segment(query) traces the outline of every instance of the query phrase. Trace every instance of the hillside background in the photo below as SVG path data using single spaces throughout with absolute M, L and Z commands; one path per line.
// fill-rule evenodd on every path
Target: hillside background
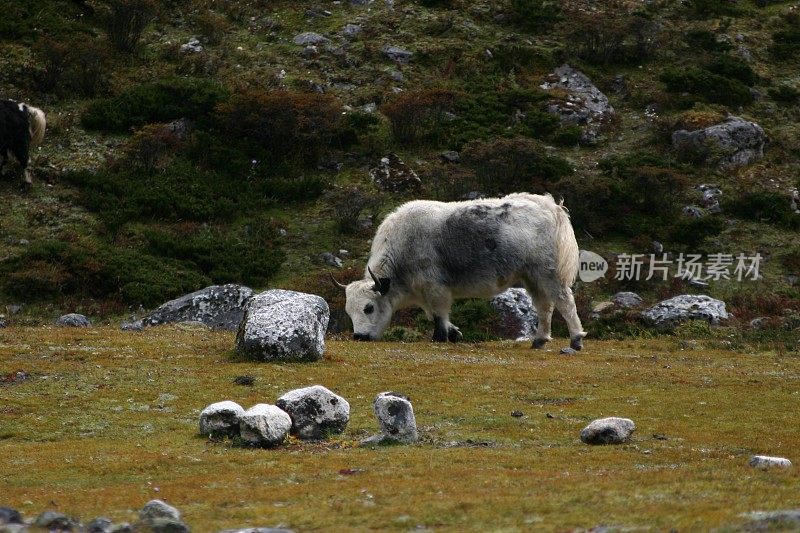
M 292 2 L 265 0 L 0 0 L 0 97 L 21 100 L 43 109 L 50 119 L 45 142 L 33 155 L 34 188 L 23 192 L 12 168 L 0 182 L 0 304 L 7 323 L 23 325 L 49 322 L 64 312 L 80 312 L 102 322 L 137 316 L 171 298 L 216 283 L 238 282 L 255 288 L 280 287 L 322 294 L 332 305 L 334 330 L 347 327 L 342 295 L 327 280 L 332 270 L 343 283 L 360 277 L 374 228 L 391 208 L 414 197 L 447 200 L 524 191 L 565 197 L 581 247 L 612 258 L 619 253 L 653 253 L 660 242 L 666 252 L 762 254 L 761 281 L 711 281 L 708 287 L 693 287 L 684 281 L 579 283 L 575 294 L 585 321 L 595 305 L 619 290 L 635 290 L 650 302 L 681 293 L 704 293 L 726 300 L 736 328 L 765 339 L 796 339 L 800 321 L 800 215 L 792 196 L 800 181 L 800 3 L 736 0 L 643 1 L 377 1 Z M 672 147 L 673 131 L 692 131 L 723 123 L 730 114 L 758 124 L 767 134 L 764 155 L 741 166 L 720 165 L 714 152 L 691 153 Z M 571 101 L 568 91 L 542 89 L 552 72 L 565 63 L 581 71 L 607 96 L 614 111 L 588 125 L 563 123 L 549 111 Z M 368 172 L 392 152 L 420 177 L 420 183 L 398 191 L 378 188 Z M 484 304 L 466 302 L 457 308 L 455 323 L 473 322 L 472 338 L 491 338 L 493 320 Z M 597 337 L 644 333 L 634 314 L 617 313 L 588 326 Z M 427 327 L 411 312 L 400 316 L 394 337 L 413 339 Z M 718 207 L 703 202 L 703 184 L 719 187 Z M 764 316 L 756 333 L 750 320 Z

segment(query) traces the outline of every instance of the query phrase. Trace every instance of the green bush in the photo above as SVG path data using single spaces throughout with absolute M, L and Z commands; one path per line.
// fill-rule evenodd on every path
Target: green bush
M 724 77 L 739 81 L 748 86 L 754 85 L 758 80 L 758 76 L 747 63 L 740 59 L 725 55 L 721 55 L 705 67 L 709 71 Z
M 562 18 L 562 11 L 559 2 L 548 0 L 511 0 L 511 11 L 514 22 L 519 26 L 529 31 L 540 31 L 548 28 L 558 21 Z
M 792 229 L 800 229 L 800 215 L 792 211 L 788 196 L 776 192 L 760 191 L 753 191 L 729 200 L 724 203 L 723 209 L 740 218 L 758 221 L 765 221 Z
M 718 53 L 727 51 L 732 48 L 731 44 L 726 41 L 718 40 L 716 34 L 710 31 L 703 29 L 699 29 L 687 31 L 684 35 L 684 41 L 690 48 L 701 51 Z
M 96 100 L 91 103 L 82 117 L 82 123 L 86 128 L 100 131 L 124 133 L 134 128 L 139 128 L 149 123 L 164 122 L 181 118 L 198 119 L 208 116 L 218 104 L 228 98 L 228 91 L 213 81 L 190 78 L 173 78 L 136 86 L 114 97 Z
M 559 129 L 552 137 L 552 141 L 557 144 L 564 146 L 575 146 L 579 143 L 583 135 L 583 130 L 578 126 L 572 125 L 574 126 L 566 126 Z
M 790 105 L 799 101 L 800 99 L 800 90 L 797 88 L 787 84 L 782 84 L 780 85 L 769 89 L 768 94 L 773 100 L 781 103 Z
M 770 54 L 775 58 L 781 60 L 796 59 L 800 54 L 800 29 L 792 28 L 791 29 L 781 30 L 774 33 L 772 37 L 773 42 L 769 49 Z
M 65 0 L 0 0 L 0 41 L 21 41 L 29 44 L 42 34 L 43 28 L 49 35 L 61 36 L 90 31 L 87 21 L 89 9 L 75 1 Z
M 56 92 L 60 94 L 92 96 L 106 90 L 110 57 L 107 47 L 86 35 L 81 34 L 70 38 L 58 38 L 46 37 L 38 40 L 33 49 L 43 68 L 35 74 L 35 80 L 39 90 Z
M 3 288 L 6 294 L 27 300 L 32 300 L 69 295 L 117 299 L 129 304 L 151 306 L 210 284 L 210 279 L 176 261 L 154 257 L 137 250 L 88 241 L 73 243 L 51 240 L 42 240 L 31 245 L 24 255 L 0 262 L 0 276 L 3 280 Z
M 392 135 L 396 142 L 406 145 L 417 145 L 421 144 L 436 145 L 440 144 L 445 134 L 444 130 L 448 120 L 447 113 L 453 113 L 456 96 L 454 92 L 446 89 L 434 88 L 407 92 L 399 94 L 381 106 L 381 112 L 388 117 L 391 125 Z
M 467 143 L 462 152 L 462 161 L 475 172 L 477 189 L 488 194 L 504 194 L 520 191 L 541 193 L 549 191 L 551 184 L 560 178 L 571 174 L 573 170 L 569 162 L 559 157 L 546 155 L 538 142 L 522 137 L 514 138 L 497 138 L 486 141 L 478 140 Z
M 146 28 L 155 18 L 158 12 L 159 5 L 158 0 L 106 0 L 106 8 L 102 14 L 102 18 L 109 39 L 116 49 L 123 52 L 131 52 L 136 48 Z
M 217 284 L 237 282 L 263 287 L 277 271 L 285 259 L 285 255 L 274 243 L 275 228 L 270 225 L 254 224 L 234 231 L 225 231 L 207 226 L 191 228 L 187 231 L 167 231 L 159 229 L 147 229 L 144 234 L 148 242 L 149 252 L 154 256 L 175 259 L 195 266 L 197 270 Z
M 742 2 L 729 0 L 689 0 L 688 4 L 695 14 L 704 18 L 711 17 L 728 16 L 737 17 L 742 15 L 747 12 L 747 8 Z
M 751 102 L 753 98 L 748 87 L 743 83 L 737 80 L 725 77 L 702 68 L 694 67 L 679 68 L 675 67 L 667 67 L 662 70 L 660 78 L 669 92 L 680 93 L 687 92 L 709 102 L 735 106 L 745 105 Z

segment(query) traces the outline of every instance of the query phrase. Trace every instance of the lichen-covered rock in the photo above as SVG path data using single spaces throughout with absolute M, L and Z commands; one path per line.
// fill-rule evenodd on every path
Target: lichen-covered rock
M 627 309 L 634 308 L 641 306 L 644 300 L 637 294 L 634 292 L 624 291 L 616 293 L 612 297 L 612 302 L 619 307 Z
M 789 468 L 793 465 L 790 460 L 785 458 L 759 455 L 753 455 L 750 459 L 748 464 L 752 467 L 761 469 L 778 468 Z
M 342 35 L 346 38 L 350 39 L 354 39 L 364 31 L 361 25 L 349 23 L 344 26 L 342 30 Z
M 722 320 L 726 320 L 728 316 L 724 302 L 705 295 L 681 295 L 660 302 L 641 313 L 643 317 L 655 327 L 672 327 L 686 321 L 696 319 L 706 321 L 713 325 L 719 324 Z
M 232 331 L 237 329 L 243 319 L 245 302 L 252 296 L 253 292 L 250 288 L 235 284 L 210 286 L 198 291 L 183 296 L 165 303 L 141 320 L 144 326 L 156 326 L 162 324 L 195 321 L 212 328 Z
M 140 521 L 147 523 L 159 518 L 167 518 L 179 521 L 181 520 L 181 515 L 179 510 L 163 501 L 158 499 L 154 499 L 146 503 L 139 512 Z
M 369 174 L 374 183 L 382 190 L 393 192 L 402 192 L 418 188 L 421 184 L 421 181 L 417 174 L 410 168 L 394 153 L 390 153 L 381 159 L 378 165 L 369 170 Z
M 412 404 L 406 396 L 395 392 L 383 392 L 377 395 L 373 403 L 373 409 L 384 438 L 402 443 L 412 443 L 418 441 L 418 433 Z
M 329 39 L 317 33 L 313 32 L 304 32 L 297 35 L 293 38 L 293 42 L 298 45 L 305 46 L 312 46 L 324 44 L 329 42 Z
M 62 327 L 91 327 L 91 321 L 85 316 L 81 314 L 73 313 L 69 313 L 58 318 L 55 325 Z
M 500 316 L 504 329 L 508 331 L 511 337 L 517 340 L 528 340 L 533 339 L 538 325 L 538 315 L 534 307 L 532 300 L 526 290 L 521 288 L 511 288 L 491 298 L 490 304 Z
M 593 445 L 615 444 L 619 444 L 627 442 L 635 430 L 635 425 L 633 421 L 627 418 L 611 417 L 599 419 L 593 421 L 581 431 L 580 436 L 582 442 Z
M 0 524 L 4 525 L 7 524 L 22 524 L 23 522 L 22 516 L 17 510 L 7 507 L 0 507 Z
M 323 357 L 324 351 L 324 337 L 330 316 L 329 308 L 324 299 L 316 295 L 284 290 L 270 290 L 250 298 L 246 307 L 244 317 L 238 330 L 235 345 L 237 352 L 254 359 L 267 361 L 272 360 L 292 360 L 315 361 Z
M 672 138 L 673 147 L 682 154 L 696 160 L 703 160 L 716 165 L 723 169 L 732 167 L 748 165 L 763 157 L 763 152 L 767 139 L 766 133 L 758 124 L 733 116 L 729 116 L 724 123 L 693 131 L 679 130 L 673 133 Z
M 325 387 L 319 385 L 293 390 L 281 396 L 275 404 L 291 416 L 291 433 L 302 439 L 322 439 L 332 434 L 342 433 L 345 429 L 349 420 L 350 404 L 342 397 L 337 395 Z
M 795 531 L 800 529 L 800 509 L 793 509 L 795 510 L 763 511 L 752 512 L 747 514 L 751 521 L 747 529 L 749 531 Z
M 92 520 L 86 527 L 86 533 L 110 533 L 114 530 L 114 526 L 113 522 L 109 519 L 104 517 L 99 517 Z
M 584 132 L 580 142 L 584 144 L 593 144 L 597 139 L 602 122 L 614 114 L 614 110 L 605 94 L 600 91 L 585 74 L 565 63 L 553 71 L 545 80 L 541 88 L 547 90 L 557 89 L 566 92 L 566 97 L 555 99 L 548 103 L 547 109 L 549 113 L 558 116 L 562 124 L 577 125 L 584 127 Z
M 258 404 L 245 411 L 240 417 L 240 425 L 239 429 L 241 438 L 245 443 L 255 446 L 274 447 L 284 442 L 292 426 L 292 420 L 286 412 L 274 405 L 264 404 Z
M 414 54 L 410 51 L 401 47 L 395 46 L 387 45 L 382 48 L 382 52 L 385 56 L 394 61 L 401 63 L 408 63 L 411 59 Z
M 243 408 L 235 402 L 231 401 L 223 401 L 211 404 L 204 408 L 200 415 L 199 424 L 200 434 L 204 435 L 223 436 L 235 436 L 239 434 L 239 422 L 241 417 L 245 412 Z
M 47 529 L 50 531 L 71 531 L 78 528 L 79 523 L 68 516 L 62 513 L 54 511 L 44 511 L 36 518 L 33 524 L 34 526 Z

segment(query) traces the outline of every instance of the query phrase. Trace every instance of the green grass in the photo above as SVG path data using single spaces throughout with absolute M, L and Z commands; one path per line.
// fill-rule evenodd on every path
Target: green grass
M 799 461 L 797 395 L 800 361 L 796 355 L 772 351 L 721 351 L 700 341 L 694 350 L 682 350 L 679 338 L 665 337 L 650 341 L 587 341 L 587 349 L 578 356 L 558 355 L 559 338 L 548 351 L 532 351 L 523 344 L 509 342 L 468 345 L 328 342 L 326 360 L 313 364 L 257 364 L 232 359 L 233 334 L 163 328 L 128 334 L 109 328 L 85 330 L 11 328 L 0 331 L 0 374 L 24 370 L 34 376 L 27 382 L 0 385 L 1 504 L 17 507 L 29 517 L 52 507 L 87 520 L 102 513 L 118 521 L 135 519 L 134 511 L 154 497 L 176 504 L 195 532 L 232 527 L 282 525 L 298 530 L 406 530 L 421 526 L 446 531 L 560 531 L 603 524 L 659 530 L 701 531 L 742 524 L 744 512 L 798 508 L 800 470 L 757 472 L 745 464 L 752 453 L 778 455 Z M 345 434 L 328 443 L 291 442 L 274 450 L 246 449 L 196 436 L 198 411 L 212 402 L 231 398 L 246 407 L 259 402 L 273 403 L 282 392 L 319 382 L 350 400 L 352 417 Z M 399 390 L 411 396 L 423 440 L 417 445 L 365 449 L 354 447 L 358 440 L 378 431 L 370 405 L 376 393 L 386 390 Z M 579 442 L 578 433 L 591 419 L 611 415 L 631 417 L 638 426 L 631 444 L 593 448 Z M 233 378 L 246 373 L 257 377 L 254 387 L 233 386 Z M 522 419 L 509 416 L 514 409 L 524 412 Z

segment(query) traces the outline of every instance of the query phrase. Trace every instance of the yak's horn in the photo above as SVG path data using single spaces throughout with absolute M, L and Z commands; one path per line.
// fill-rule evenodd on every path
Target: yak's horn
M 334 285 L 342 289 L 346 289 L 346 285 L 343 284 L 337 281 L 334 277 L 332 273 L 329 273 L 330 278 Z

